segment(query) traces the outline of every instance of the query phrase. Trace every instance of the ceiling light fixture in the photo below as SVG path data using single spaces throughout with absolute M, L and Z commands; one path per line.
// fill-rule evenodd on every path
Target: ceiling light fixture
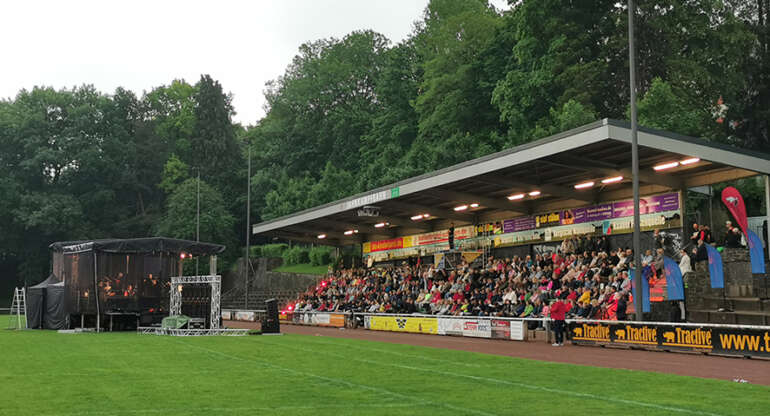
M 674 162 L 670 162 L 657 165 L 652 168 L 656 171 L 660 171 L 670 169 L 678 166 L 680 162 L 676 161 L 672 161 Z
M 692 158 L 690 158 L 682 160 L 679 163 L 682 165 L 688 165 L 696 163 L 700 161 L 700 158 L 694 157 Z
M 470 206 L 471 208 L 475 208 L 479 207 L 479 204 L 477 203 L 471 203 Z
M 380 223 L 378 223 L 373 226 L 376 228 L 380 228 L 385 227 L 386 223 L 382 222 Z
M 620 182 L 625 178 L 622 176 L 615 176 L 617 177 L 612 177 L 601 180 L 602 184 L 610 184 Z
M 508 196 L 507 198 L 510 200 L 519 200 L 524 198 L 525 196 L 525 194 L 521 193 L 522 194 L 517 194 Z
M 412 221 L 416 221 L 422 219 L 423 217 L 423 215 L 421 214 L 419 215 L 417 215 L 410 217 Z
M 344 232 L 344 235 L 351 235 L 355 232 L 352 230 L 348 230 Z
M 534 197 L 538 196 L 542 193 L 538 190 L 533 191 L 529 192 L 528 196 Z
M 574 188 L 577 189 L 582 189 L 589 188 L 594 186 L 594 182 L 593 181 L 590 181 L 586 182 L 574 185 Z
M 326 234 L 321 234 L 317 236 L 318 239 L 322 239 L 326 238 Z
M 468 209 L 468 205 L 459 205 L 461 206 L 453 207 L 454 211 L 464 211 L 464 210 Z

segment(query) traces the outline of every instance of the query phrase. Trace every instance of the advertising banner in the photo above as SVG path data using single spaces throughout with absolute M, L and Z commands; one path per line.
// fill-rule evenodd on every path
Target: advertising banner
M 464 319 L 455 319 L 438 317 L 438 334 L 443 335 L 448 335 L 463 336 L 463 327 Z
M 248 321 L 253 322 L 256 320 L 256 316 L 254 312 L 246 311 L 237 311 L 234 313 L 234 317 L 233 319 L 237 321 Z
M 661 324 L 611 324 L 596 322 L 570 322 L 568 326 L 572 342 L 576 344 L 605 344 L 628 345 L 665 350 L 672 350 L 702 352 L 743 356 L 755 356 L 770 357 L 770 329 L 761 329 L 721 327 L 707 327 L 695 325 Z
M 504 320 L 491 320 L 491 337 L 501 339 L 511 339 L 511 322 Z
M 386 240 L 374 241 L 369 243 L 369 252 L 375 252 L 387 250 L 399 249 L 403 248 L 403 238 L 395 238 Z
M 438 333 L 442 335 L 456 335 L 469 337 L 492 338 L 492 327 L 489 319 L 475 319 L 441 318 L 438 318 Z
M 605 203 L 592 206 L 577 208 L 531 216 L 521 217 L 503 221 L 503 234 L 559 225 L 570 225 L 596 222 L 633 216 L 633 200 L 625 200 L 612 203 Z M 680 208 L 678 192 L 640 198 L 640 214 L 650 214 L 669 211 L 675 211 Z
M 365 320 L 365 326 L 367 329 L 387 331 L 400 332 L 420 333 L 427 334 L 438 334 L 438 323 L 436 318 L 409 317 L 403 316 L 394 317 L 388 316 L 367 316 Z
M 300 314 L 301 318 L 301 323 L 307 325 L 329 325 L 330 317 L 328 313 L 317 313 L 315 314 L 307 313 Z
M 287 317 L 292 323 L 304 325 L 318 326 L 341 327 L 345 327 L 345 315 L 337 313 L 303 313 L 294 313 L 293 317 L 289 316 Z M 279 321 L 284 319 L 279 314 Z
M 222 311 L 222 319 L 225 320 L 231 320 L 231 311 Z

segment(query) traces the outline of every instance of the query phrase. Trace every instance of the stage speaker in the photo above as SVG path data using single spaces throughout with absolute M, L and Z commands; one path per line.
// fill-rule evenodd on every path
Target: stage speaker
M 276 333 L 280 333 L 280 326 L 279 321 L 277 299 L 269 299 L 265 301 L 266 307 L 266 316 L 262 322 L 262 334 Z

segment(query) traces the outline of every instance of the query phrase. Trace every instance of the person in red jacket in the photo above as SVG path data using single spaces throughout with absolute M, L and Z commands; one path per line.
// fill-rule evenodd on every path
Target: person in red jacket
M 555 335 L 555 341 L 553 346 L 563 346 L 563 333 L 565 325 L 565 316 L 571 307 L 563 300 L 559 299 L 551 304 L 550 311 L 550 315 L 553 322 L 553 328 Z

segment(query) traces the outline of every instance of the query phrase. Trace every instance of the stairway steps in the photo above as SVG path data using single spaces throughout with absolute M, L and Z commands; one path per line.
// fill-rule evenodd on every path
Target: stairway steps
M 688 320 L 692 322 L 707 323 L 731 324 L 744 325 L 770 325 L 770 312 L 766 311 L 745 311 L 723 312 L 715 310 L 692 310 L 688 312 L 689 318 Z

